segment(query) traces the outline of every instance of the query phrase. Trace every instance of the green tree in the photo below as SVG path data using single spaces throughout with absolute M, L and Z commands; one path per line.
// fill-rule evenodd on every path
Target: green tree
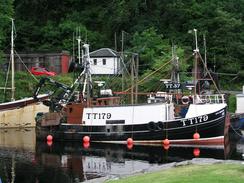
M 150 28 L 140 33 L 136 32 L 131 40 L 132 50 L 130 51 L 138 53 L 140 58 L 139 71 L 141 79 L 147 77 L 150 73 L 154 72 L 156 73 L 144 81 L 144 86 L 140 86 L 142 91 L 150 91 L 154 90 L 155 91 L 159 89 L 160 83 L 160 79 L 170 79 L 173 65 L 172 60 L 172 45 L 169 40 L 165 38 L 162 34 L 158 34 L 156 28 Z M 181 71 L 185 71 L 188 65 L 186 63 L 184 59 L 185 56 L 182 48 L 178 47 L 176 51 L 177 56 L 181 58 L 179 65 Z M 183 74 L 181 78 L 186 78 Z
M 194 36 L 187 32 L 194 28 L 198 29 L 200 51 L 203 52 L 202 45 L 202 35 L 205 34 L 207 39 L 208 65 L 211 69 L 220 72 L 236 73 L 244 70 L 243 53 L 244 46 L 243 17 L 244 0 L 234 0 L 174 0 L 170 1 L 164 0 L 113 0 L 115 1 L 103 0 L 99 1 L 93 0 L 55 0 L 51 1 L 45 0 L 14 0 L 16 20 L 16 25 L 18 32 L 18 38 L 16 41 L 16 46 L 18 50 L 47 50 L 68 49 L 72 47 L 72 37 L 76 27 L 80 27 L 83 39 L 87 39 L 91 46 L 92 50 L 102 47 L 114 47 L 114 35 L 116 32 L 117 38 L 117 49 L 121 50 L 121 31 L 127 31 L 125 45 L 125 49 L 133 50 L 136 44 L 140 46 L 137 42 L 141 39 L 141 49 L 147 42 L 146 52 L 141 53 L 141 58 L 143 65 L 147 64 L 151 68 L 157 57 L 162 57 L 162 53 L 154 48 L 157 43 L 154 39 L 153 34 L 149 35 L 145 41 L 141 38 L 134 39 L 135 35 L 143 37 L 142 33 L 147 31 L 154 26 L 157 35 L 163 35 L 163 39 L 170 45 L 173 42 L 181 47 L 187 53 L 191 54 L 194 47 Z M 146 60 L 153 57 L 156 57 L 148 63 Z M 149 40 L 153 40 L 155 44 L 150 44 Z M 2 45 L 7 46 L 6 41 Z M 147 50 L 152 46 L 151 51 Z M 142 67 L 142 72 L 146 69 Z
M 11 26 L 11 19 L 9 18 L 13 18 L 14 11 L 13 8 L 13 1 L 11 0 L 6 0 L 0 3 L 0 62 L 2 59 L 3 51 L 6 51 L 7 47 L 8 48 L 7 46 L 9 42 L 7 43 L 8 39 L 7 41 L 8 34 L 10 34 Z

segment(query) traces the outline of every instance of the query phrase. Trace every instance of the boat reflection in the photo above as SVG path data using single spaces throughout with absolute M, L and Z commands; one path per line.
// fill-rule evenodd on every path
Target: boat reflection
M 58 183 L 83 182 L 92 179 L 106 176 L 109 177 L 118 177 L 131 174 L 138 172 L 143 172 L 153 167 L 173 162 L 180 162 L 185 160 L 189 160 L 195 157 L 204 158 L 229 159 L 241 159 L 241 152 L 237 152 L 236 143 L 231 143 L 228 139 L 224 146 L 176 146 L 141 146 L 135 145 L 129 148 L 124 144 L 112 144 L 92 143 L 85 147 L 82 143 L 72 142 L 55 142 L 49 143 L 37 142 L 33 139 L 36 133 L 30 129 L 24 130 L 8 129 L 8 131 L 1 131 L 0 138 L 0 177 L 2 182 L 11 182 L 12 179 L 15 182 L 27 183 L 34 182 L 32 183 L 41 182 Z
M 195 157 L 223 159 L 229 159 L 231 147 L 217 146 L 214 147 L 210 146 L 201 147 L 177 146 L 170 146 L 166 149 L 162 146 L 135 146 L 131 149 L 128 149 L 126 145 L 113 144 L 91 143 L 87 149 L 83 147 L 82 143 L 66 142 L 58 143 L 54 143 L 50 146 L 44 143 L 37 143 L 36 159 L 38 164 L 45 167 L 59 168 L 75 181 L 83 181 L 105 176 L 113 177 L 113 176 L 117 177 L 147 170 L 154 165 L 159 165 L 174 162 L 178 162 L 191 159 Z

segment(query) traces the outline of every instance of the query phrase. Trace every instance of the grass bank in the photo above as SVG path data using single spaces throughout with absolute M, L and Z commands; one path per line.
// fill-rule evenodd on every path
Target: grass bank
M 27 72 L 16 72 L 15 75 L 15 99 L 20 99 L 28 97 L 32 97 L 35 90 L 36 86 L 41 78 L 46 76 L 32 76 Z M 111 88 L 115 91 L 120 91 L 121 89 L 121 78 L 119 77 L 103 76 L 95 76 L 97 77 L 93 77 L 93 81 L 106 81 L 106 88 Z M 54 80 L 67 85 L 67 86 L 71 86 L 74 81 L 74 78 L 78 78 L 78 74 L 74 75 L 74 73 L 70 73 L 68 74 L 62 74 L 51 77 Z M 3 90 L 0 90 L 0 102 L 9 101 L 10 101 L 11 97 L 11 91 L 9 90 L 4 94 Z M 47 93 L 49 91 L 53 91 L 57 89 L 56 87 L 47 82 L 44 87 L 43 86 L 39 94 L 43 93 Z M 0 72 L 0 87 L 4 87 L 5 86 L 6 74 L 2 72 Z M 99 87 L 95 83 L 93 88 L 94 94 L 98 93 Z M 8 80 L 6 87 L 9 88 L 11 87 L 11 78 L 9 75 Z
M 244 165 L 240 164 L 220 164 L 206 165 L 192 165 L 177 167 L 166 170 L 150 173 L 143 174 L 125 178 L 118 180 L 111 180 L 106 183 L 197 183 L 235 183 L 244 183 Z
M 36 87 L 41 77 L 46 77 L 44 76 L 32 76 L 27 72 L 16 72 L 15 75 L 15 99 L 19 99 L 27 97 L 32 97 Z M 68 85 L 71 85 L 73 81 L 72 74 L 67 74 L 63 75 L 58 75 L 51 78 L 62 83 L 64 83 Z M 5 95 L 4 94 L 3 90 L 0 90 L 0 102 L 9 101 L 10 101 L 11 95 L 11 91 L 9 90 L 8 89 Z M 6 76 L 5 73 L 1 72 L 0 73 L 0 87 L 4 87 L 5 85 Z M 44 86 L 40 93 L 46 93 L 52 87 L 46 86 Z M 7 85 L 7 87 L 11 87 L 11 78 L 9 75 Z M 35 77 L 36 79 L 33 78 Z

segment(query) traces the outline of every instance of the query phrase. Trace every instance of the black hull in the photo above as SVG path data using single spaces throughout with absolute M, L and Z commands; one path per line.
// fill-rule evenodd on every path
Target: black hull
M 161 122 L 150 122 L 145 124 L 129 125 L 119 125 L 97 126 L 92 126 L 76 125 L 63 123 L 56 127 L 41 127 L 37 124 L 37 140 L 46 140 L 47 135 L 51 134 L 55 141 L 82 141 L 84 136 L 89 136 L 92 142 L 97 141 L 109 142 L 118 143 L 126 143 L 127 138 L 132 138 L 135 143 L 161 143 L 165 138 L 169 139 L 171 143 L 186 143 L 188 140 L 188 143 L 202 142 L 208 144 L 208 142 L 219 143 L 223 143 L 224 137 L 225 126 L 226 116 L 226 109 L 222 109 L 216 112 L 198 117 L 182 120 L 169 121 Z M 200 135 L 200 139 L 196 140 L 193 139 L 193 134 L 197 131 Z

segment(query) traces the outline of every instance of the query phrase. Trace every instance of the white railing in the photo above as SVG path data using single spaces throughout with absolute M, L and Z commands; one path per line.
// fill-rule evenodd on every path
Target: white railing
M 223 103 L 227 102 L 225 100 L 224 94 L 212 94 L 210 95 L 198 95 L 195 97 L 194 97 L 193 101 L 194 99 L 193 103 Z
M 159 92 L 155 93 L 151 93 L 148 98 L 147 101 L 149 103 L 172 103 L 172 99 L 173 97 L 172 95 L 165 92 Z

